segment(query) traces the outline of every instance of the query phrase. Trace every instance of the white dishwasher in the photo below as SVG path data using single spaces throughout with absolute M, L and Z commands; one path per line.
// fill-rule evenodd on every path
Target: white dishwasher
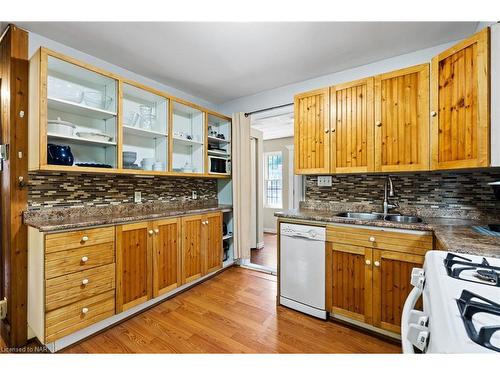
M 321 227 L 282 223 L 280 233 L 280 304 L 319 318 L 326 319 L 327 315 L 325 307 L 325 228 Z

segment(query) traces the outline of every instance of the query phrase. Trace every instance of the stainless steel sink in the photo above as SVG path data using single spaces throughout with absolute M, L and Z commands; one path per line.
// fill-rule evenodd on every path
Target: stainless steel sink
M 423 222 L 421 218 L 414 216 L 403 215 L 397 214 L 393 214 L 385 215 L 377 213 L 350 212 L 344 212 L 336 215 L 339 217 L 354 219 L 367 220 L 382 220 L 403 223 L 418 223 Z
M 379 220 L 383 219 L 383 215 L 382 214 L 372 213 L 351 212 L 344 212 L 339 214 L 336 216 L 354 219 L 369 220 Z
M 400 215 L 396 214 L 393 214 L 385 216 L 384 220 L 402 223 L 418 223 L 422 222 L 422 219 L 418 217 L 414 216 Z

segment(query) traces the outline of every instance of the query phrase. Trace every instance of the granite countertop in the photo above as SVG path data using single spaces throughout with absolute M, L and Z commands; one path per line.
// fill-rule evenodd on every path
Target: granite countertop
M 436 238 L 448 251 L 460 253 L 466 253 L 500 258 L 500 237 L 484 235 L 476 232 L 472 226 L 483 225 L 487 223 L 477 219 L 473 220 L 450 218 L 428 217 L 422 217 L 423 221 L 419 223 L 410 224 L 384 221 L 382 220 L 368 220 L 352 219 L 335 216 L 340 212 L 320 210 L 298 209 L 276 212 L 275 216 L 282 218 L 329 223 L 337 223 L 361 225 L 369 226 L 412 230 L 433 231 Z
M 35 228 L 42 232 L 51 232 L 100 226 L 112 225 L 151 220 L 179 216 L 205 213 L 215 211 L 228 210 L 233 209 L 231 205 L 206 204 L 192 205 L 173 205 L 156 203 L 138 204 L 126 204 L 114 206 L 57 208 L 40 210 L 29 210 L 24 212 L 23 217 L 25 224 Z

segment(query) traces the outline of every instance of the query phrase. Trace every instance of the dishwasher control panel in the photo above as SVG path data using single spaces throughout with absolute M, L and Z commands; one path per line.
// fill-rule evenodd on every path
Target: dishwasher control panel
M 312 240 L 325 241 L 326 237 L 326 230 L 324 227 L 320 227 L 305 225 L 296 224 L 282 223 L 280 232 L 282 236 L 298 237 L 307 238 Z

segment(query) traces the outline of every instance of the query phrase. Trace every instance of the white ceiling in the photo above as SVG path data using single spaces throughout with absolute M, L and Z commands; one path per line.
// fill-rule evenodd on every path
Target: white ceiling
M 346 69 L 462 38 L 474 32 L 477 22 L 373 22 L 229 23 L 158 22 L 154 23 L 94 22 L 17 22 L 19 26 L 104 60 L 216 104 L 220 104 L 236 98 Z

